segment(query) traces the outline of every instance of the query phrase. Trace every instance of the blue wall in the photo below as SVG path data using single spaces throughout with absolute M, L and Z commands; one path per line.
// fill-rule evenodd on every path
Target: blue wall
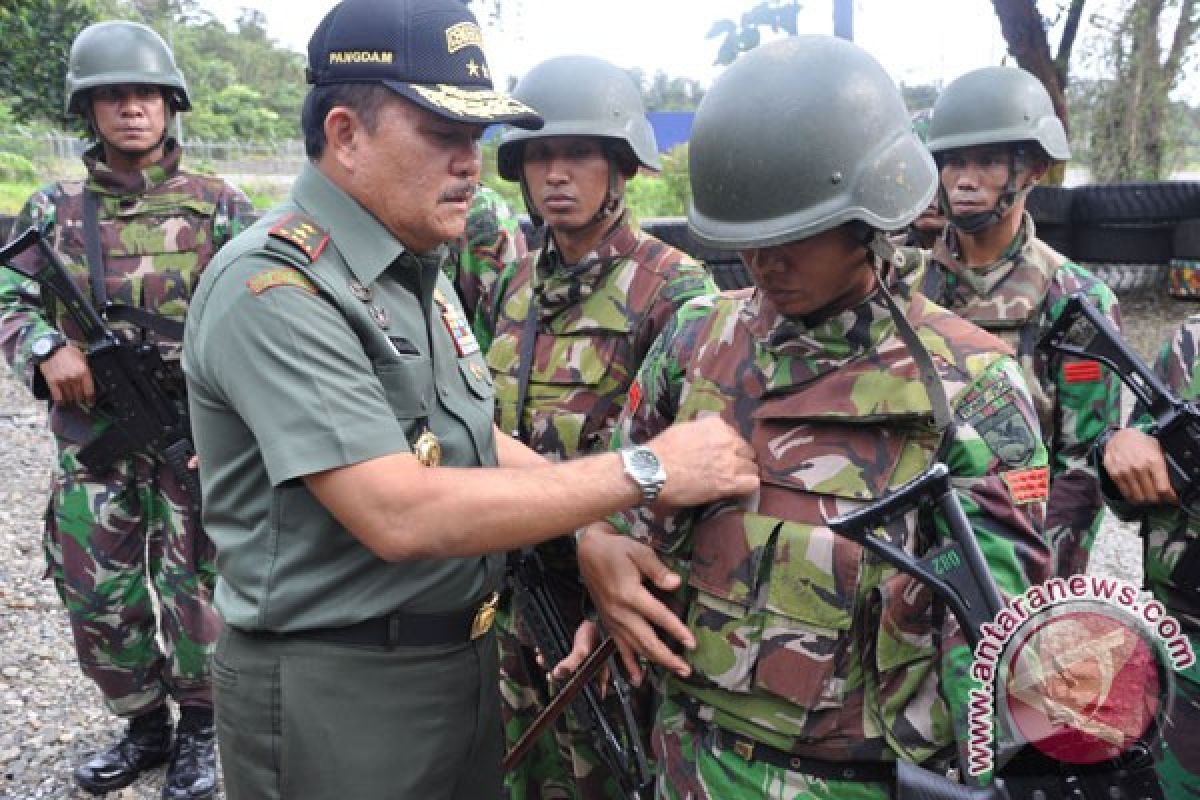
M 667 111 L 665 112 L 649 112 L 647 115 L 654 131 L 659 153 L 665 153 L 674 147 L 687 141 L 690 135 L 694 112 L 686 111 Z M 504 126 L 489 126 L 484 133 L 484 139 L 490 142 L 500 135 Z

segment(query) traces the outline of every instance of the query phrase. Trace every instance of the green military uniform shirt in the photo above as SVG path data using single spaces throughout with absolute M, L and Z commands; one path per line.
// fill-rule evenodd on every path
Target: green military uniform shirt
M 402 608 L 412 611 L 444 611 L 467 607 L 497 585 L 502 563 L 499 556 L 385 563 L 337 522 L 300 480 L 303 476 L 409 450 L 426 428 L 441 440 L 443 466 L 490 466 L 496 464 L 490 376 L 450 285 L 440 269 L 441 251 L 419 256 L 406 250 L 375 218 L 310 165 L 299 175 L 289 200 L 220 252 L 199 283 L 188 319 L 184 359 L 205 501 L 205 525 L 218 550 L 219 580 L 214 602 L 228 624 L 242 629 L 286 632 L 325 626 L 343 626 Z

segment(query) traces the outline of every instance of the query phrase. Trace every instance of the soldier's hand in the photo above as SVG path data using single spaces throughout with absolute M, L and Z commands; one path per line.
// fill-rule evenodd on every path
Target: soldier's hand
M 648 443 L 664 467 L 667 477 L 659 498 L 664 504 L 675 507 L 693 506 L 725 498 L 752 494 L 760 486 L 753 448 L 719 417 L 714 416 L 670 426 Z
M 57 406 L 71 406 L 94 403 L 95 389 L 92 375 L 85 356 L 74 344 L 68 343 L 60 348 L 48 358 L 40 364 L 39 368 L 49 390 L 53 404 Z
M 648 580 L 659 590 L 669 592 L 679 588 L 680 578 L 663 564 L 649 546 L 617 533 L 602 523 L 586 529 L 578 544 L 578 557 L 581 573 L 608 633 L 613 636 L 624 664 L 634 685 L 640 685 L 643 679 L 643 667 L 638 658 L 645 658 L 683 677 L 690 675 L 691 667 L 660 638 L 659 631 L 690 649 L 695 646 L 694 638 L 683 622 L 647 588 L 644 581 Z
M 562 682 L 568 680 L 583 664 L 586 659 L 600 644 L 603 638 L 602 631 L 596 623 L 590 620 L 584 620 L 577 629 L 574 636 L 572 649 L 550 672 L 550 676 L 553 680 Z M 607 667 L 602 667 L 596 678 L 601 687 L 601 697 L 607 685 Z
M 1106 444 L 1103 456 L 1104 469 L 1127 501 L 1137 505 L 1178 504 L 1178 498 L 1170 482 L 1168 468 L 1159 442 L 1153 437 L 1133 428 L 1125 428 L 1115 433 Z

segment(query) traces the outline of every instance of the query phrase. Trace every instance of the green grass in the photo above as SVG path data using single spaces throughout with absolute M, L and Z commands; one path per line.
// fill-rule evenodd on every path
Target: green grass
M 32 193 L 38 189 L 41 184 L 35 183 L 0 182 L 0 215 L 16 215 Z

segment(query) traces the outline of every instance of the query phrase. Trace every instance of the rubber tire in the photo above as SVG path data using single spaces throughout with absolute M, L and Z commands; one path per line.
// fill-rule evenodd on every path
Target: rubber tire
M 1172 250 L 1174 258 L 1189 260 L 1200 260 L 1200 219 L 1187 219 L 1179 222 L 1174 229 L 1173 246 Z
M 1080 262 L 1165 264 L 1170 261 L 1172 250 L 1172 226 L 1165 224 L 1157 225 L 1119 226 L 1078 225 L 1073 230 L 1071 256 Z
M 1048 225 L 1068 225 L 1071 221 L 1071 216 L 1073 207 L 1074 193 L 1073 189 L 1054 186 L 1035 186 L 1027 198 L 1026 208 L 1030 213 L 1038 227 L 1040 237 L 1042 227 Z
M 1167 181 L 1163 182 L 1080 186 L 1072 188 L 1073 196 L 1072 218 L 1075 223 L 1093 225 L 1131 223 L 1155 223 L 1200 217 L 1200 181 Z
M 1082 263 L 1081 265 L 1107 285 L 1116 293 L 1121 294 L 1138 291 L 1157 290 L 1165 284 L 1167 264 L 1127 263 L 1118 264 L 1108 263 Z

